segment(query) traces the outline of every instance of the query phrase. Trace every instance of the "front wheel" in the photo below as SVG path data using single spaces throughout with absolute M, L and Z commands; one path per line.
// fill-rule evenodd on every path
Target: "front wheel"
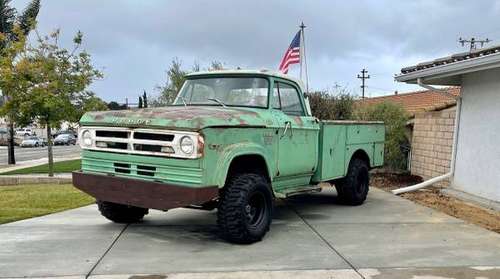
M 263 175 L 248 173 L 246 174 L 237 174 L 230 178 L 221 192 L 220 202 L 218 208 L 218 224 L 222 234 L 225 239 L 231 242 L 245 244 L 256 242 L 261 240 L 269 230 L 272 219 L 272 215 L 273 199 L 269 183 Z
M 369 169 L 367 163 L 363 160 L 356 158 L 350 162 L 348 170 L 346 177 L 336 182 L 335 185 L 339 198 L 343 203 L 351 205 L 361 205 L 366 199 L 368 193 L 369 187 Z
M 98 208 L 102 215 L 108 219 L 116 223 L 135 223 L 141 221 L 146 214 L 148 214 L 148 209 L 132 206 L 103 201 L 97 201 Z

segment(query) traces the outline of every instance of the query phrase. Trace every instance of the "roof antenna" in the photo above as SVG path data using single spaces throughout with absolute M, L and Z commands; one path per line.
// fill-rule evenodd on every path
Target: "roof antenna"
M 473 37 L 470 39 L 463 39 L 461 36 L 458 41 L 464 48 L 466 44 L 468 44 L 470 45 L 470 51 L 476 50 L 477 48 L 476 44 L 480 44 L 482 49 L 484 45 L 485 44 L 490 42 L 492 41 L 488 38 L 487 38 L 483 40 L 479 40 Z

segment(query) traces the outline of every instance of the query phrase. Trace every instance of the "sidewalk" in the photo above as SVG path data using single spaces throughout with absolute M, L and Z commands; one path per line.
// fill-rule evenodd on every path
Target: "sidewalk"
M 27 161 L 19 163 L 13 166 L 9 165 L 4 165 L 0 166 L 0 174 L 7 172 L 25 168 L 46 164 L 48 163 L 48 159 L 47 158 L 44 158 L 40 159 L 28 161 Z M 54 158 L 54 162 L 67 161 L 72 160 L 81 159 L 81 156 L 74 156 L 70 157 L 62 157 Z

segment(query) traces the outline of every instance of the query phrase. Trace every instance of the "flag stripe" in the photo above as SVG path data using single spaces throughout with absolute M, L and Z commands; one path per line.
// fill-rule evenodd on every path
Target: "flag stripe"
M 280 63 L 279 70 L 280 71 L 285 74 L 287 73 L 290 65 L 300 63 L 300 34 L 301 36 L 300 30 L 295 36 L 290 45 L 286 51 Z

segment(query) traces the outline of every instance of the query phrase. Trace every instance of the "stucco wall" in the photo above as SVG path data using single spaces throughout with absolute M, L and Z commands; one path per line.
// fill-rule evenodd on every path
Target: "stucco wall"
M 500 69 L 496 69 L 468 74 L 463 77 L 462 84 L 462 108 L 457 149 L 456 170 L 452 183 L 452 187 L 491 200 L 500 201 Z

